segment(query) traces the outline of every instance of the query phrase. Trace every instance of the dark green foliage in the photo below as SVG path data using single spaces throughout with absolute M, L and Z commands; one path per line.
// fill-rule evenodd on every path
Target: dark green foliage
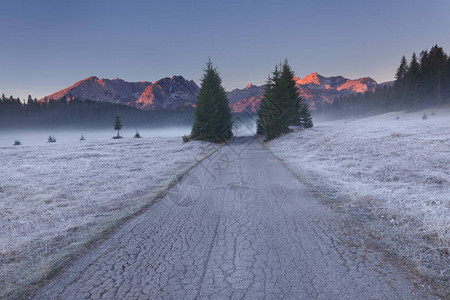
M 56 142 L 56 138 L 50 135 L 48 139 L 47 143 L 55 143 Z
M 229 140 L 232 136 L 232 117 L 228 101 L 225 90 L 222 85 L 222 81 L 216 68 L 214 68 L 211 61 L 209 61 L 206 66 L 205 72 L 202 80 L 200 92 L 198 96 L 197 107 L 195 113 L 191 134 L 191 138 L 201 140 L 218 143 Z
M 265 93 L 263 97 L 258 111 L 257 130 L 257 134 L 264 135 L 266 140 L 270 140 L 277 137 L 282 134 L 290 132 L 289 126 L 301 126 L 305 128 L 312 128 L 312 118 L 307 103 L 302 100 L 298 93 L 294 79 L 294 73 L 290 68 L 286 60 L 282 65 L 276 66 L 274 71 L 267 81 L 265 89 Z
M 442 80 L 442 94 L 443 102 L 450 103 L 450 54 L 447 60 L 445 71 Z
M 396 80 L 399 81 L 403 80 L 405 78 L 408 71 L 408 64 L 406 59 L 404 55 L 401 60 L 400 65 L 397 70 L 395 76 Z
M 134 137 L 135 138 L 141 138 L 141 136 L 137 130 Z
M 119 130 L 121 129 L 123 125 L 122 124 L 119 116 L 116 116 L 115 119 L 114 123 L 113 126 L 114 124 L 114 128 L 115 130 Z
M 258 110 L 257 129 L 257 134 L 263 135 L 269 140 L 274 138 L 279 135 L 283 131 L 282 124 L 282 111 L 280 107 L 279 103 L 277 103 L 278 98 L 277 96 L 278 90 L 275 89 L 276 85 L 280 78 L 280 71 L 277 65 L 274 71 L 267 81 L 265 87 L 265 92 Z
M 189 142 L 190 140 L 190 136 L 186 135 L 183 135 L 182 137 L 183 143 Z
M 435 45 L 428 51 L 421 51 L 419 58 L 414 52 L 409 64 L 403 56 L 395 76 L 396 80 L 393 86 L 377 87 L 374 92 L 368 92 L 347 97 L 341 97 L 335 98 L 332 104 L 324 104 L 318 108 L 317 114 L 327 117 L 338 118 L 343 118 L 352 116 L 352 112 L 355 116 L 362 117 L 397 110 L 413 111 L 450 102 L 450 59 L 440 46 Z
M 119 116 L 117 115 L 115 118 L 114 125 L 113 123 L 114 127 L 114 130 L 117 130 L 117 135 L 118 136 L 114 137 L 118 139 L 121 138 L 119 133 L 121 128 L 122 128 L 123 125 L 122 124 Z
M 304 104 L 301 99 L 298 92 L 294 79 L 295 75 L 288 64 L 286 59 L 281 67 L 281 71 L 280 78 L 277 89 L 279 90 L 281 108 L 283 112 L 283 116 L 284 126 L 301 126 L 301 110 Z
M 15 140 L 14 144 L 15 146 L 20 145 L 21 145 L 21 142 L 19 140 Z
M 440 104 L 444 102 L 443 95 L 443 89 L 442 87 L 445 80 L 444 78 L 447 71 L 447 63 L 448 57 L 446 53 L 444 52 L 442 47 L 435 46 L 431 48 L 429 55 L 431 78 L 430 86 L 431 86 L 432 93 L 430 96 L 434 99 L 436 104 Z
M 313 127 L 313 123 L 312 118 L 308 105 L 305 101 L 302 101 L 301 106 L 300 114 L 300 118 L 301 122 L 300 121 L 300 126 L 306 129 L 308 128 L 312 128 Z
M 47 102 L 40 102 L 29 97 L 27 103 L 22 103 L 19 98 L 7 97 L 3 95 L 0 99 L 0 128 L 40 128 L 53 127 L 57 126 L 58 128 L 67 127 L 76 129 L 98 127 L 109 128 L 112 120 L 116 115 L 120 115 L 122 122 L 130 126 L 141 126 L 161 127 L 171 125 L 192 126 L 194 114 L 194 108 L 188 108 L 178 111 L 146 111 L 124 105 L 90 100 L 79 100 L 75 98 L 66 99 L 51 100 Z
M 420 76 L 420 65 L 417 60 L 417 56 L 414 52 L 406 74 L 402 81 L 403 83 L 403 89 L 399 90 L 401 98 L 400 106 L 403 108 L 407 108 L 412 106 L 414 107 L 419 105 L 420 101 L 420 88 L 419 84 Z

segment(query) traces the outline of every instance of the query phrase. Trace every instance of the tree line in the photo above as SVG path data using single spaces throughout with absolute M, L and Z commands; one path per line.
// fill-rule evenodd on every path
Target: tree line
M 337 118 L 356 117 L 361 117 L 399 110 L 413 111 L 450 102 L 450 55 L 446 54 L 441 46 L 435 45 L 429 50 L 420 51 L 419 55 L 413 53 L 409 61 L 403 56 L 397 69 L 394 83 L 390 85 L 378 86 L 374 92 L 369 92 L 343 97 L 338 97 L 334 99 L 332 103 L 325 103 L 318 107 L 316 114 L 320 116 Z
M 97 127 L 109 128 L 114 117 L 119 116 L 123 123 L 127 126 L 135 126 L 142 127 L 146 126 L 153 127 L 184 126 L 191 127 L 193 123 L 194 119 L 195 108 L 185 108 L 184 110 L 170 111 L 146 111 L 121 104 L 117 104 L 90 100 L 69 99 L 65 98 L 58 100 L 51 100 L 47 102 L 41 102 L 29 96 L 26 102 L 19 98 L 7 97 L 3 94 L 0 98 L 0 129 L 17 128 L 44 128 L 55 127 L 88 128 Z M 251 117 L 246 113 L 232 113 L 232 119 L 238 118 L 250 122 Z
M 111 127 L 111 122 L 118 114 L 124 122 L 128 125 L 150 126 L 154 127 L 179 125 L 182 126 L 191 126 L 193 121 L 194 113 L 194 108 L 178 111 L 146 111 L 124 105 L 90 100 L 68 99 L 64 98 L 47 102 L 41 102 L 29 96 L 27 101 L 22 101 L 18 98 L 10 97 L 8 98 L 3 94 L 0 99 L 0 128 L 27 128 L 52 127 L 56 126 L 61 127 Z

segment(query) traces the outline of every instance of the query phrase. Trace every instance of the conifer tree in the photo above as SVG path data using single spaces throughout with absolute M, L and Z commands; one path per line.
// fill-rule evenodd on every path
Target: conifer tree
M 408 70 L 408 64 L 406 59 L 404 55 L 401 60 L 400 65 L 397 70 L 395 75 L 395 79 L 398 81 L 399 81 L 403 80 L 406 76 L 406 74 Z
M 429 51 L 425 50 L 421 52 L 419 58 L 414 53 L 409 64 L 403 56 L 400 65 L 395 75 L 396 80 L 393 86 L 387 85 L 383 87 L 378 86 L 374 92 L 369 92 L 342 97 L 334 98 L 332 105 L 322 105 L 321 110 L 324 113 L 333 111 L 333 117 L 344 117 L 348 116 L 354 103 L 357 115 L 364 116 L 391 111 L 398 109 L 415 110 L 433 105 L 450 102 L 450 56 L 443 51 L 442 47 L 435 45 Z
M 300 126 L 306 129 L 308 128 L 312 128 L 313 126 L 312 116 L 311 115 L 310 110 L 307 103 L 302 99 L 301 107 L 300 112 Z
M 442 89 L 443 95 L 443 102 L 450 103 L 450 56 L 449 54 L 447 61 L 445 70 L 443 78 L 443 91 Z
M 114 130 L 117 130 L 117 136 L 113 137 L 117 139 L 118 139 L 122 138 L 121 137 L 119 133 L 122 127 L 122 124 L 120 119 L 118 115 L 115 118 L 114 125 L 113 123 L 114 127 Z
M 270 140 L 290 131 L 289 126 L 305 126 L 312 127 L 312 121 L 308 106 L 300 97 L 294 79 L 294 73 L 291 69 L 286 60 L 282 65 L 276 66 L 274 71 L 267 81 L 266 86 L 265 93 L 262 99 L 258 112 L 257 129 L 257 133 L 264 135 L 266 140 Z
M 431 48 L 429 53 L 430 67 L 431 72 L 432 76 L 431 80 L 432 84 L 432 95 L 434 102 L 438 104 L 442 103 L 442 82 L 443 76 L 445 72 L 447 60 L 447 56 L 442 47 L 436 45 Z
M 214 68 L 212 62 L 209 60 L 206 66 L 202 80 L 200 92 L 198 96 L 197 106 L 194 118 L 194 122 L 191 133 L 191 138 L 218 143 L 229 140 L 233 136 L 232 131 L 232 116 L 225 90 L 222 85 L 222 81 L 216 68 Z
M 394 87 L 394 92 L 395 94 L 397 99 L 404 99 L 403 95 L 404 81 L 408 71 L 408 63 L 404 55 L 403 55 L 399 66 L 397 69 L 395 76 L 396 82 L 395 80 Z
M 420 74 L 420 66 L 418 62 L 417 57 L 415 53 L 413 53 L 410 64 L 409 64 L 407 72 L 404 79 L 404 84 L 402 102 L 402 108 L 407 108 L 416 107 L 419 103 L 420 99 L 418 83 Z
M 281 133 L 279 133 L 279 129 L 281 125 L 282 112 L 277 98 L 278 94 L 277 84 L 280 79 L 280 72 L 279 67 L 277 64 L 272 74 L 268 79 L 265 86 L 265 92 L 261 101 L 261 103 L 257 113 L 258 117 L 257 124 L 257 133 L 265 136 L 267 141 L 274 138 Z
M 281 92 L 281 109 L 284 115 L 285 126 L 289 127 L 290 125 L 299 126 L 301 121 L 300 110 L 302 109 L 301 104 L 301 99 L 298 93 L 294 79 L 294 73 L 288 64 L 286 59 L 281 67 L 281 71 L 279 83 L 280 87 L 279 88 Z
M 419 85 L 419 91 L 422 101 L 429 102 L 430 100 L 430 96 L 432 93 L 431 82 L 432 80 L 431 67 L 429 63 L 429 55 L 428 51 L 425 50 L 420 53 L 420 73 L 418 85 Z

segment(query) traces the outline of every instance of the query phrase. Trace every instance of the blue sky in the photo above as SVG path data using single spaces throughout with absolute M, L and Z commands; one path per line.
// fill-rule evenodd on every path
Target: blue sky
M 332 1 L 213 1 L 139 1 L 67 0 L 47 1 L 0 0 L 0 93 L 24 98 L 29 94 L 39 98 L 71 85 L 75 82 L 93 75 L 106 78 L 121 78 L 128 81 L 154 81 L 167 76 L 182 75 L 199 83 L 205 63 L 210 56 L 221 73 L 225 89 L 242 88 L 250 82 L 261 85 L 277 63 L 286 58 L 298 76 L 303 77 L 313 72 L 327 76 L 340 75 L 350 78 L 369 76 L 380 82 L 391 80 L 402 55 L 410 56 L 412 52 L 427 49 L 437 43 L 450 53 L 450 0 L 371 1 Z

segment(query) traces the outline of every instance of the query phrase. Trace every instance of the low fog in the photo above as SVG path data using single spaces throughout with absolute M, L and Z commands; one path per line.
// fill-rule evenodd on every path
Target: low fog
M 115 135 L 118 133 L 111 128 L 99 129 L 101 128 L 85 129 L 34 129 L 10 129 L 0 131 L 0 146 L 13 145 L 15 140 L 19 140 L 22 145 L 39 145 L 46 144 L 49 136 L 55 137 L 57 143 L 80 142 L 82 134 L 87 141 L 110 139 Z M 120 134 L 124 139 L 133 138 L 137 129 L 141 137 L 180 137 L 190 133 L 191 127 L 166 127 L 164 128 L 126 128 L 120 130 Z
M 46 144 L 50 135 L 54 137 L 57 143 L 80 142 L 82 134 L 87 141 L 110 139 L 118 133 L 112 128 L 54 128 L 50 128 L 28 129 L 30 128 L 14 129 L 4 129 L 0 130 L 0 146 L 12 146 L 17 139 L 21 142 L 22 146 L 33 146 Z M 120 131 L 120 135 L 125 139 L 133 138 L 137 130 L 142 138 L 157 137 L 180 137 L 184 135 L 190 135 L 191 127 L 187 126 L 147 127 L 140 128 L 138 127 L 125 127 Z M 254 135 L 256 132 L 256 124 L 254 120 L 245 120 L 245 122 L 237 118 L 233 127 L 234 134 L 239 136 Z

